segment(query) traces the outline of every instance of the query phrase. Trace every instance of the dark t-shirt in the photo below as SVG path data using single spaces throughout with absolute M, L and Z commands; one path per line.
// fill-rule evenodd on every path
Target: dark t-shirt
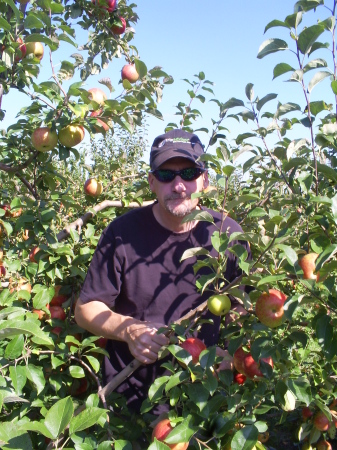
M 174 322 L 206 300 L 212 294 L 209 290 L 202 295 L 196 289 L 196 278 L 211 272 L 207 266 L 195 274 L 192 267 L 196 261 L 196 257 L 180 261 L 185 250 L 196 247 L 202 247 L 210 251 L 213 256 L 218 256 L 211 243 L 212 234 L 220 227 L 222 214 L 206 209 L 214 218 L 215 224 L 201 221 L 190 231 L 182 233 L 174 233 L 160 225 L 155 218 L 152 210 L 153 204 L 129 212 L 115 219 L 104 231 L 92 259 L 80 296 L 84 304 L 94 300 L 102 301 L 117 313 L 145 321 L 167 324 Z M 116 390 L 127 397 L 129 405 L 137 409 L 146 396 L 149 386 L 162 372 L 158 363 L 141 367 Z M 105 358 L 103 374 L 105 383 L 109 381 L 128 364 L 134 359 L 124 342 L 108 340 L 107 349 L 111 359 Z M 199 335 L 208 346 L 217 344 L 220 322 L 219 317 L 209 314 L 214 321 L 214 325 L 205 325 Z M 228 261 L 224 277 L 230 282 L 241 273 L 234 255 L 228 251 Z M 241 230 L 240 226 L 228 216 L 224 222 L 222 230 L 227 230 L 228 235 Z M 239 242 L 244 246 L 249 250 L 247 243 Z

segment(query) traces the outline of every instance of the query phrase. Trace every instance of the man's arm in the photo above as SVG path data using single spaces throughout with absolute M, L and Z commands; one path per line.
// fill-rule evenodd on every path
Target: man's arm
M 94 300 L 90 302 L 85 303 L 79 298 L 76 304 L 75 313 L 75 319 L 78 325 L 97 336 L 102 336 L 109 339 L 122 341 L 126 342 L 132 355 L 143 364 L 149 364 L 155 362 L 158 356 L 158 353 L 161 347 L 168 344 L 168 338 L 163 334 L 157 334 L 158 329 L 166 325 L 140 321 L 129 316 L 125 316 L 115 313 L 106 305 L 103 302 Z

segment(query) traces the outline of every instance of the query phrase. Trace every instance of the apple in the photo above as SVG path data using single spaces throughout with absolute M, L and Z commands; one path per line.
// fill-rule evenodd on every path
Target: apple
M 10 217 L 11 215 L 11 209 L 10 204 L 1 204 L 0 207 L 2 209 L 5 211 L 5 217 Z
M 200 339 L 192 337 L 187 339 L 179 345 L 192 355 L 192 362 L 195 364 L 199 362 L 199 356 L 201 352 L 207 348 L 206 346 Z
M 234 382 L 240 385 L 244 384 L 244 383 L 246 380 L 246 376 L 244 374 L 240 373 L 236 373 L 235 375 L 234 373 Z
M 31 262 L 37 263 L 37 260 L 35 258 L 36 254 L 40 251 L 40 248 L 38 246 L 34 246 L 36 247 L 33 247 L 29 254 L 29 258 Z
M 139 75 L 134 64 L 128 64 L 123 66 L 121 73 L 122 80 L 127 80 L 131 83 L 134 83 L 139 79 Z
M 57 327 L 53 327 L 51 330 L 52 333 L 57 335 L 59 338 L 59 336 L 63 330 L 63 328 L 58 326 Z
M 17 62 L 18 62 L 26 56 L 26 50 L 27 52 L 26 46 L 21 38 L 17 38 L 16 42 L 20 44 L 20 45 L 16 51 L 14 59 L 16 63 Z
M 95 6 L 101 9 L 107 10 L 109 13 L 113 12 L 116 8 L 117 4 L 117 0 L 91 0 L 92 3 L 96 5 Z
M 4 277 L 6 274 L 6 267 L 5 269 L 4 265 L 1 264 L 0 267 L 0 277 Z
M 260 364 L 254 360 L 251 354 L 249 354 L 245 357 L 244 362 L 244 373 L 247 377 L 252 378 L 256 377 L 255 376 L 259 377 L 263 377 L 263 375 L 259 368 Z M 271 357 L 267 357 L 265 358 L 261 358 L 260 361 L 263 361 L 267 363 L 273 367 L 273 361 Z
M 60 294 L 59 292 L 62 287 L 61 285 L 57 285 L 54 289 L 55 291 L 54 295 L 50 302 L 50 305 L 53 306 L 62 306 L 62 305 L 68 298 L 68 296 L 63 294 Z
M 309 407 L 303 407 L 302 410 L 302 416 L 304 420 L 305 420 L 313 416 L 314 413 L 313 412 Z
M 320 431 L 326 431 L 329 429 L 330 425 L 329 419 L 326 416 L 322 411 L 318 411 L 315 415 L 313 421 L 313 423 L 316 429 L 317 429 Z
M 269 432 L 267 431 L 265 432 L 259 433 L 258 436 L 258 441 L 262 443 L 266 443 L 269 439 Z
M 314 273 L 316 268 L 316 266 L 315 262 L 319 254 L 315 253 L 309 253 L 305 255 L 298 261 L 299 265 L 303 271 L 303 279 L 312 279 L 318 281 L 319 277 L 319 273 Z
M 155 426 L 152 433 L 152 440 L 153 442 L 155 438 L 159 441 L 165 441 L 166 438 L 173 429 L 173 428 L 169 420 L 170 419 L 163 419 L 155 425 Z M 170 449 L 175 450 L 186 450 L 188 447 L 189 443 L 188 442 L 184 442 L 182 443 L 170 444 L 166 444 Z
M 99 104 L 102 105 L 107 98 L 107 96 L 104 91 L 98 88 L 91 88 L 87 91 L 89 92 L 89 97 L 90 101 L 94 101 Z
M 41 61 L 43 57 L 44 53 L 44 48 L 41 42 L 30 42 L 26 43 L 26 56 L 33 54 L 35 58 Z
M 103 186 L 101 182 L 97 181 L 95 178 L 91 178 L 87 180 L 86 181 L 84 185 L 84 192 L 88 195 L 95 197 L 97 197 L 101 194 L 103 190 Z
M 50 306 L 49 311 L 50 309 L 50 313 L 51 319 L 58 319 L 64 321 L 66 318 L 66 314 L 63 308 L 59 306 Z
M 241 346 L 236 351 L 233 356 L 233 363 L 236 370 L 240 373 L 250 378 L 254 378 L 256 376 L 263 377 L 263 375 L 259 368 L 260 364 L 254 360 L 250 352 L 245 351 Z M 264 361 L 273 367 L 273 361 L 271 357 L 267 357 L 265 358 L 261 358 L 260 361 Z
M 218 295 L 213 295 L 208 299 L 207 304 L 209 311 L 213 314 L 217 316 L 225 315 L 226 314 L 230 311 L 231 307 L 231 301 L 227 295 L 223 294 L 216 294 Z
M 250 353 L 248 352 L 246 352 L 242 347 L 239 347 L 235 352 L 233 356 L 233 364 L 235 368 L 239 373 L 244 374 L 244 361 L 245 357 Z
M 58 137 L 56 131 L 52 130 L 48 127 L 41 127 L 34 130 L 31 137 L 32 144 L 35 149 L 41 152 L 47 152 L 55 148 L 58 142 Z
M 85 135 L 85 131 L 84 127 L 78 124 L 72 123 L 74 124 L 70 124 L 63 128 L 59 131 L 58 138 L 62 145 L 63 145 L 70 148 L 75 146 L 79 144 L 84 138 Z
M 101 348 L 105 349 L 108 339 L 103 337 L 100 337 L 96 342 L 95 340 L 95 345 Z
M 324 440 L 320 440 L 322 441 L 317 442 L 316 447 L 317 450 L 332 450 L 332 446 L 331 445 L 328 441 Z
M 12 210 L 10 214 L 12 218 L 16 218 L 21 216 L 22 212 L 22 208 L 17 208 L 13 210 Z
M 99 118 L 96 118 L 96 123 L 100 126 L 94 126 L 95 131 L 100 132 L 102 132 L 101 128 L 103 128 L 106 133 L 110 128 L 104 121 Z M 96 111 L 92 111 L 90 115 L 90 117 L 95 117 L 99 116 L 102 112 L 102 110 L 98 110 Z
M 287 296 L 281 292 L 275 289 L 270 289 L 268 293 L 266 292 L 262 293 L 256 302 L 255 311 L 257 316 L 261 323 L 271 328 L 277 327 L 281 325 L 283 320 L 284 312 L 283 306 Z
M 78 379 L 75 379 L 72 384 L 70 388 L 69 393 L 71 396 L 75 396 L 75 397 L 80 395 L 87 391 L 89 384 L 87 378 L 82 378 Z
M 30 283 L 25 279 L 24 278 L 20 278 L 18 281 L 18 284 L 16 288 L 16 291 L 19 291 L 24 290 L 29 292 L 30 293 L 31 293 L 32 287 Z
M 40 309 L 33 309 L 32 312 L 33 313 L 38 315 L 38 319 L 41 321 L 42 321 L 47 317 L 47 313 L 44 311 Z
M 115 34 L 120 35 L 124 33 L 126 29 L 126 22 L 124 18 L 123 17 L 119 17 L 119 19 L 122 24 L 123 25 L 120 25 L 116 24 L 111 27 L 111 31 Z

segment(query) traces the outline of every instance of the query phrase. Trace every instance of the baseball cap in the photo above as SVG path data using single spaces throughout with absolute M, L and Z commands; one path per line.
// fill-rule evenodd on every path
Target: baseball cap
M 180 129 L 174 129 L 155 138 L 152 145 L 150 155 L 150 164 L 151 170 L 156 170 L 164 163 L 170 159 L 178 157 L 185 158 L 202 167 L 205 165 L 200 161 L 196 161 L 204 152 L 204 148 L 198 136 Z

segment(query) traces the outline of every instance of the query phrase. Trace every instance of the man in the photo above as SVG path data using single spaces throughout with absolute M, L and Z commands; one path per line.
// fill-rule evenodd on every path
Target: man
M 205 247 L 216 257 L 210 238 L 221 222 L 221 214 L 208 210 L 214 217 L 215 225 L 204 221 L 183 222 L 184 217 L 196 209 L 201 209 L 197 198 L 192 199 L 191 194 L 200 192 L 208 186 L 207 170 L 198 159 L 205 151 L 197 135 L 177 129 L 157 137 L 153 143 L 150 155 L 150 171 L 148 178 L 150 188 L 156 195 L 157 201 L 152 205 L 133 210 L 117 218 L 105 229 L 95 252 L 75 310 L 75 317 L 78 324 L 92 333 L 109 339 L 107 347 L 110 357 L 104 360 L 104 382 L 108 382 L 136 357 L 143 365 L 116 390 L 126 396 L 130 409 L 139 410 L 142 401 L 146 398 L 149 386 L 161 374 L 160 361 L 155 364 L 160 348 L 169 342 L 164 334 L 157 334 L 158 329 L 175 321 L 206 300 L 213 293 L 209 290 L 201 296 L 196 287 L 196 281 L 199 276 L 211 272 L 207 267 L 195 275 L 193 269 L 196 257 L 180 261 L 184 251 L 193 247 Z M 210 315 L 214 321 L 214 325 L 204 325 L 199 336 L 208 346 L 217 344 L 220 322 L 220 318 Z M 228 263 L 224 276 L 229 282 L 240 274 L 235 256 L 228 251 Z M 223 225 L 223 231 L 227 230 L 228 234 L 242 230 L 237 223 L 227 217 Z

